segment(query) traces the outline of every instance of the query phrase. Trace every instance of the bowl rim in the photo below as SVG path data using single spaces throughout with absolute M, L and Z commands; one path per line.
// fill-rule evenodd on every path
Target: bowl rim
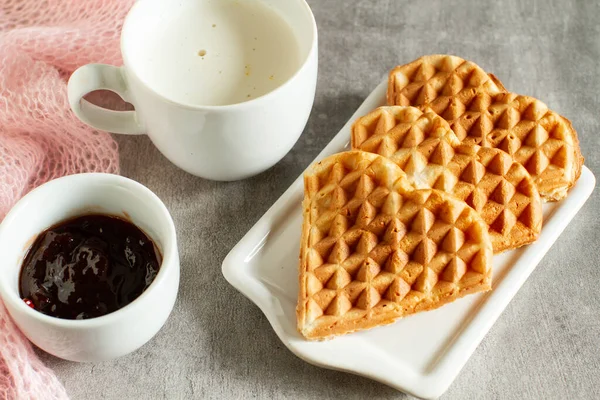
M 123 307 L 105 315 L 89 319 L 77 320 L 64 319 L 47 315 L 28 306 L 13 289 L 9 288 L 7 281 L 0 274 L 0 297 L 5 302 L 8 312 L 12 308 L 20 312 L 26 317 L 57 328 L 78 330 L 110 325 L 115 323 L 138 311 L 137 309 L 144 299 L 153 294 L 163 286 L 173 268 L 179 268 L 176 234 L 174 223 L 170 214 L 165 205 L 158 196 L 145 186 L 138 182 L 120 175 L 105 173 L 82 173 L 62 177 L 49 181 L 32 190 L 18 201 L 8 213 L 0 225 L 0 251 L 3 246 L 3 237 L 10 235 L 14 224 L 18 224 L 20 215 L 27 209 L 28 203 L 37 197 L 45 195 L 49 191 L 60 190 L 61 186 L 68 184 L 75 184 L 91 186 L 102 184 L 112 184 L 130 189 L 144 197 L 144 201 L 151 204 L 157 212 L 155 216 L 166 228 L 167 234 L 160 238 L 162 257 L 162 261 L 158 273 L 152 283 L 135 300 Z M 140 229 L 156 243 L 156 238 L 141 228 Z M 53 222 L 50 226 L 60 223 L 61 219 Z M 90 203 L 90 207 L 96 206 Z M 41 232 L 46 228 L 42 228 Z

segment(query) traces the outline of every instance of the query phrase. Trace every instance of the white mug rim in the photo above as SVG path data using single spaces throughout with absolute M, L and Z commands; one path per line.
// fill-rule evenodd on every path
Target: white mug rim
M 155 205 L 161 212 L 161 217 L 167 224 L 168 234 L 164 237 L 160 237 L 163 243 L 161 264 L 158 273 L 152 283 L 133 301 L 120 309 L 102 316 L 88 319 L 78 320 L 64 319 L 47 315 L 28 306 L 18 295 L 14 297 L 13 290 L 9 289 L 7 280 L 0 276 L 0 298 L 23 313 L 28 317 L 39 320 L 40 322 L 62 328 L 73 329 L 89 329 L 112 324 L 127 316 L 135 305 L 145 298 L 153 294 L 166 279 L 172 268 L 179 268 L 177 261 L 177 254 L 176 233 L 173 220 L 165 205 L 155 193 L 140 183 L 128 178 L 119 175 L 106 173 L 81 173 L 61 177 L 47 182 L 35 188 L 25 195 L 13 206 L 0 225 L 0 238 L 8 232 L 5 232 L 7 225 L 12 223 L 19 215 L 26 206 L 28 201 L 43 192 L 68 180 L 78 180 L 99 182 L 103 180 L 107 182 L 114 182 L 125 185 L 136 190 Z M 42 228 L 39 233 L 53 225 Z M 60 223 L 62 221 L 56 221 L 52 224 Z
M 138 0 L 130 9 L 124 20 L 120 42 L 120 47 L 123 61 L 123 65 L 127 74 L 131 74 L 147 89 L 153 94 L 165 102 L 183 108 L 193 110 L 204 110 L 221 111 L 247 108 L 268 100 L 289 85 L 292 81 L 296 80 L 303 70 L 307 68 L 314 53 L 318 46 L 318 35 L 316 21 L 311 9 L 306 0 L 292 0 L 298 2 L 304 6 L 310 20 L 312 31 L 312 39 L 309 50 L 303 61 L 291 77 L 274 89 L 260 96 L 247 101 L 237 103 L 221 105 L 199 105 L 172 99 L 160 93 L 137 74 L 130 61 L 129 56 L 125 50 L 127 40 L 125 33 L 129 29 L 129 24 L 132 24 L 133 12 L 136 8 L 142 7 L 145 2 L 144 0 Z

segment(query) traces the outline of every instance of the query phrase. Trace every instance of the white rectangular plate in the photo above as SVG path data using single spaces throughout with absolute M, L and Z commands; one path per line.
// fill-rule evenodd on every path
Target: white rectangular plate
M 226 279 L 238 290 L 260 307 L 281 340 L 294 354 L 308 362 L 321 367 L 351 372 L 374 379 L 397 389 L 424 398 L 438 398 L 450 385 L 480 342 L 513 297 L 549 249 L 589 197 L 595 185 L 595 176 L 584 166 L 580 179 L 564 201 L 544 205 L 544 226 L 538 240 L 533 244 L 495 256 L 493 266 L 493 290 L 487 293 L 471 295 L 436 310 L 411 316 L 390 325 L 321 342 L 305 341 L 297 331 L 295 310 L 298 284 L 298 260 L 302 218 L 303 181 L 301 176 L 292 185 L 230 252 L 223 262 L 222 271 Z M 317 160 L 348 149 L 351 125 L 355 119 L 384 104 L 387 81 L 383 81 L 367 98 L 350 120 L 319 155 Z

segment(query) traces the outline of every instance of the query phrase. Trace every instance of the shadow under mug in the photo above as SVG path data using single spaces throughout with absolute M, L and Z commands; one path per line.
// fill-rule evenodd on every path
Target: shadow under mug
M 176 12 L 183 2 L 170 2 L 162 0 L 139 0 L 131 9 L 124 22 L 121 38 L 121 48 L 124 65 L 119 67 L 102 64 L 89 64 L 81 67 L 72 74 L 68 84 L 68 94 L 70 105 L 77 117 L 85 123 L 97 129 L 122 134 L 147 134 L 159 151 L 178 167 L 194 175 L 213 180 L 226 181 L 242 179 L 261 173 L 281 160 L 295 144 L 305 127 L 313 105 L 317 78 L 318 50 L 316 25 L 313 14 L 305 0 L 262 0 L 282 17 L 292 29 L 299 48 L 301 62 L 292 77 L 271 92 L 247 102 L 221 106 L 201 106 L 174 101 L 158 93 L 151 82 L 144 81 L 136 71 L 141 61 L 135 57 L 135 46 L 145 38 L 144 29 L 157 29 L 173 20 L 167 17 Z M 96 106 L 83 99 L 86 94 L 101 89 L 113 91 L 135 107 L 135 111 L 113 111 Z

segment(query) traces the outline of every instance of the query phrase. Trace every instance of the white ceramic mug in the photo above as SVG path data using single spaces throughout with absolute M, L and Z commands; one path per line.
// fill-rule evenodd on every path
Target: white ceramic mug
M 100 64 L 85 65 L 74 72 L 69 81 L 68 90 L 70 105 L 75 113 L 82 121 L 95 128 L 115 133 L 132 134 L 146 133 L 159 150 L 172 162 L 189 173 L 213 180 L 237 180 L 257 174 L 269 168 L 283 158 L 296 142 L 305 126 L 313 104 L 317 77 L 317 31 L 314 17 L 305 0 L 261 0 L 282 17 L 292 30 L 299 53 L 299 62 L 293 74 L 272 91 L 245 102 L 221 105 L 198 105 L 164 93 L 165 82 L 181 85 L 178 74 L 166 74 L 161 77 L 147 78 L 144 63 L 153 62 L 149 57 L 140 56 L 139 46 L 148 46 L 150 34 L 177 26 L 176 16 L 189 1 L 201 2 L 211 0 L 184 0 L 175 2 L 160 0 L 140 0 L 133 6 L 125 20 L 120 45 L 125 66 L 119 67 Z M 112 111 L 95 106 L 83 99 L 86 94 L 100 88 L 115 92 L 134 106 L 135 111 Z M 157 54 L 155 58 L 180 56 L 174 50 L 167 54 Z M 203 21 L 200 14 L 197 21 L 204 23 L 211 21 Z
M 21 199 L 9 212 L 0 226 L 0 296 L 17 326 L 35 345 L 49 353 L 64 359 L 75 361 L 99 361 L 112 359 L 134 351 L 153 337 L 164 324 L 171 312 L 177 296 L 180 273 L 180 268 L 175 229 L 172 219 L 165 206 L 157 196 L 141 184 L 121 176 L 108 174 L 81 174 L 68 176 L 51 181 L 33 190 Z M 163 256 L 159 271 L 151 285 L 135 300 L 121 309 L 100 317 L 82 320 L 67 320 L 46 315 L 31 308 L 19 296 L 19 278 L 22 262 L 29 248 L 37 236 L 46 229 L 66 219 L 90 213 L 97 213 L 124 217 L 143 230 L 153 241 Z

